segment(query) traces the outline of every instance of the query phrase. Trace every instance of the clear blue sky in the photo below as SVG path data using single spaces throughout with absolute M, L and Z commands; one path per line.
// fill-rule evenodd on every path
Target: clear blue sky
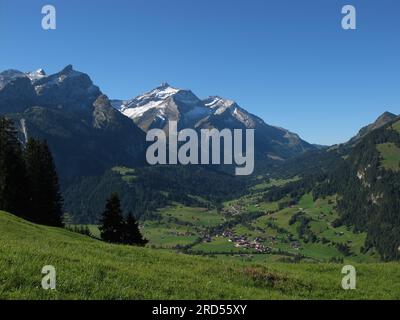
M 281 0 L 277 1 L 259 0 L 92 0 L 0 0 L 0 70 L 14 68 L 26 71 L 43 68 L 49 73 L 57 72 L 67 64 L 73 64 L 76 69 L 88 73 L 103 92 L 112 98 L 131 98 L 164 82 L 168 82 L 173 86 L 190 89 L 201 98 L 210 95 L 218 95 L 235 100 L 243 107 L 264 119 L 267 123 L 287 128 L 313 143 L 331 144 L 345 141 L 357 132 L 360 127 L 372 121 L 385 110 L 400 113 L 400 0 Z M 57 31 L 44 31 L 41 27 L 41 7 L 46 4 L 54 4 L 57 10 Z M 357 9 L 357 31 L 344 31 L 341 27 L 341 7 L 346 4 L 353 4 Z

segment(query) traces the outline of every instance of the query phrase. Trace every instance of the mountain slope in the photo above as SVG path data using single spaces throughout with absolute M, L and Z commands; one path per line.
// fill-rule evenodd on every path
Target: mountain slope
M 236 129 L 255 129 L 255 148 L 260 158 L 267 158 L 283 160 L 302 153 L 308 150 L 314 150 L 315 147 L 304 141 L 297 135 L 285 129 L 266 124 L 262 119 L 248 112 L 233 101 L 214 96 L 204 100 L 206 106 L 214 111 L 208 117 L 201 120 L 198 125 L 199 128 L 216 128 L 220 130 L 225 128 Z
M 398 264 L 378 264 L 356 265 L 358 273 L 357 290 L 344 291 L 339 285 L 341 265 L 274 264 L 267 266 L 258 265 L 246 266 L 245 264 L 169 253 L 158 250 L 106 244 L 66 230 L 35 225 L 4 212 L 0 212 L 0 299 L 266 299 L 311 298 L 320 299 L 337 298 L 358 299 L 362 298 L 379 299 L 399 298 L 400 293 L 396 282 L 391 280 L 400 277 Z M 40 271 L 44 265 L 54 265 L 57 273 L 57 290 L 44 291 L 40 285 L 43 276 Z
M 375 130 L 364 136 L 352 151 L 347 161 L 347 167 L 342 169 L 344 179 L 340 185 L 339 192 L 343 197 L 339 204 L 339 208 L 343 223 L 355 225 L 356 229 L 368 231 L 368 237 L 366 247 L 375 246 L 384 260 L 400 259 L 400 122 L 399 118 Z

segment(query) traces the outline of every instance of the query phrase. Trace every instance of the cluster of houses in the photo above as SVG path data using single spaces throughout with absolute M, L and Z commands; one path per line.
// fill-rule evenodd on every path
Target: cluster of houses
M 222 233 L 222 236 L 228 238 L 228 241 L 233 242 L 235 247 L 238 248 L 248 249 L 252 249 L 259 253 L 271 253 L 272 249 L 269 247 L 265 246 L 261 243 L 262 239 L 258 238 L 251 240 L 250 240 L 246 238 L 248 237 L 235 235 L 231 230 L 227 230 Z
M 226 215 L 233 216 L 241 215 L 243 210 L 242 206 L 238 204 L 233 204 L 235 205 L 232 205 L 227 208 L 222 209 L 222 213 Z
M 301 248 L 301 242 L 297 241 L 292 241 L 290 244 L 291 248 L 296 250 L 300 250 Z

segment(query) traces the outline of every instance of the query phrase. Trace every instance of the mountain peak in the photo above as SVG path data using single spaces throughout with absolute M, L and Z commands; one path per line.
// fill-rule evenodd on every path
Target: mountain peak
M 68 65 L 57 73 L 46 76 L 43 69 L 28 74 L 28 76 L 31 80 L 37 95 L 38 104 L 45 107 L 54 106 L 62 106 L 70 110 L 88 110 L 93 103 L 101 93 L 98 87 L 94 85 L 90 78 L 87 74 L 74 70 L 72 65 Z
M 150 100 L 164 100 L 177 93 L 182 90 L 173 87 L 167 83 L 162 83 L 161 85 L 148 92 L 144 93 L 144 94 L 133 99 L 129 102 L 139 102 L 139 104 L 147 103 Z
M 146 94 L 143 95 L 145 96 L 148 94 L 155 94 L 160 96 L 161 98 L 164 94 L 166 98 L 180 91 L 182 91 L 181 90 L 170 85 L 169 83 L 165 82 L 159 86 L 155 88 Z
M 383 122 L 384 122 L 383 124 L 387 123 L 387 122 L 392 120 L 398 117 L 394 114 L 390 112 L 386 111 L 384 113 L 379 116 L 375 122 L 375 124 L 379 124 Z
M 42 69 L 41 68 L 37 70 L 36 73 L 44 76 L 45 74 L 46 76 L 46 72 Z
M 67 65 L 62 71 L 59 72 L 62 73 L 68 73 L 72 71 L 73 71 L 73 66 L 71 64 Z
M 25 74 L 30 78 L 31 81 L 35 81 L 40 79 L 44 77 L 46 77 L 46 72 L 42 69 L 41 68 L 33 72 L 29 72 Z
M 386 124 L 396 118 L 398 116 L 390 112 L 386 111 L 377 118 L 376 121 L 368 126 L 369 128 L 368 132 L 378 128 Z
M 17 78 L 26 77 L 26 76 L 24 73 L 17 70 L 11 69 L 0 72 L 0 89 L 1 89 L 8 83 L 17 79 Z
M 386 112 L 382 113 L 374 122 L 362 128 L 355 137 L 354 137 L 347 143 L 350 144 L 350 145 L 356 143 L 363 137 L 372 131 L 377 129 L 385 125 L 394 119 L 398 117 L 394 114 L 390 112 L 386 111 Z
M 167 88 L 171 87 L 169 83 L 168 82 L 165 82 L 161 83 L 161 85 L 157 88 Z

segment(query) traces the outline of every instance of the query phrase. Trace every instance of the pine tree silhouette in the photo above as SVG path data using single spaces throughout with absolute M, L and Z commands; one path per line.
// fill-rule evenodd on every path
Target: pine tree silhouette
M 138 223 L 132 214 L 130 212 L 126 220 L 124 234 L 124 244 L 143 246 L 148 243 L 148 240 L 144 239 L 139 229 L 139 225 Z
M 23 162 L 22 148 L 18 138 L 17 132 L 11 120 L 1 117 L 0 118 L 0 209 L 18 215 L 24 218 L 28 208 L 28 198 L 29 196 L 28 187 L 26 183 L 26 173 L 24 161 Z
M 30 197 L 29 201 L 30 207 L 27 218 L 32 221 L 41 224 L 53 226 L 63 226 L 62 219 L 62 199 L 59 188 L 59 183 L 57 174 L 52 156 L 46 141 L 41 141 L 30 138 L 27 143 L 24 152 L 27 173 L 30 192 Z
M 123 243 L 123 235 L 125 226 L 124 221 L 122 214 L 120 200 L 118 194 L 113 193 L 107 201 L 106 204 L 105 210 L 102 215 L 101 222 L 100 220 L 101 225 L 99 228 L 101 232 L 101 239 L 107 242 L 114 243 Z

